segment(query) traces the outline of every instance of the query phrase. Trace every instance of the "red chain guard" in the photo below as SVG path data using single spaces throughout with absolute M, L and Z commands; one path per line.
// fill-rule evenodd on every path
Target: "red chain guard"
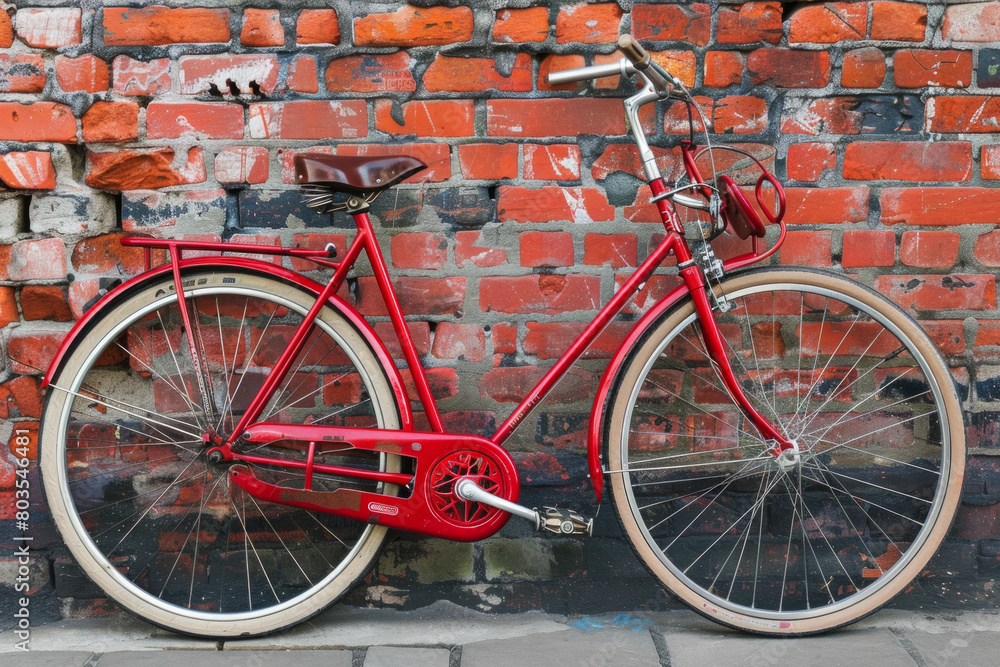
M 236 464 L 230 468 L 231 481 L 257 499 L 351 518 L 366 522 L 457 541 L 476 541 L 491 536 L 509 520 L 509 513 L 478 503 L 471 503 L 455 496 L 452 489 L 455 480 L 461 477 L 474 477 L 483 488 L 504 499 L 516 502 L 519 495 L 519 480 L 515 464 L 506 450 L 486 439 L 474 436 L 359 428 L 259 423 L 248 428 L 244 435 L 244 442 L 262 444 L 283 441 L 315 442 L 317 451 L 323 451 L 325 445 L 341 449 L 348 445 L 356 449 L 383 452 L 413 459 L 414 471 L 409 498 L 345 488 L 329 491 L 318 491 L 280 487 L 257 478 L 248 465 Z M 237 461 L 241 458 L 235 451 L 231 456 Z M 274 459 L 275 465 L 280 465 L 281 459 Z

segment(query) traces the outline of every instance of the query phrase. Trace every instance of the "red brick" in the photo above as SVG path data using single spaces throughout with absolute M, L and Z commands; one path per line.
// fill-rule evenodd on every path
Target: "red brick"
M 265 95 L 271 95 L 276 91 L 280 66 L 277 57 L 272 55 L 227 55 L 223 56 L 190 56 L 181 58 L 179 72 L 181 93 L 188 95 L 209 93 L 213 89 L 230 96 L 233 86 L 245 95 L 255 94 L 254 86 Z
M 458 392 L 459 381 L 456 370 L 452 368 L 439 367 L 425 369 L 425 374 L 432 394 L 438 402 L 455 396 Z M 417 400 L 418 394 L 409 369 L 402 369 L 401 374 L 411 400 Z
M 10 261 L 11 259 L 13 246 L 0 244 L 0 280 L 9 280 L 10 278 L 8 270 Z
M 132 102 L 108 102 L 98 101 L 93 104 L 82 117 L 82 131 L 84 141 L 90 143 L 118 143 L 132 141 L 138 139 L 138 122 L 140 106 Z
M 808 51 L 774 48 L 753 50 L 747 58 L 747 67 L 751 76 L 751 83 L 755 85 L 764 84 L 782 88 L 822 88 L 828 84 L 830 72 L 830 56 L 828 51 Z
M 615 3 L 599 3 L 595 4 L 579 4 L 561 8 L 556 19 L 556 42 L 561 43 L 605 43 L 614 42 L 618 39 L 622 15 L 622 9 Z
M 527 180 L 543 180 L 568 181 L 580 179 L 580 166 L 581 156 L 579 147 L 574 144 L 565 144 L 545 145 L 525 144 L 524 149 L 524 170 L 523 177 Z
M 85 181 L 88 186 L 100 189 L 117 190 L 148 189 L 203 182 L 207 179 L 203 151 L 195 146 L 189 150 L 186 165 L 180 168 L 173 167 L 175 150 L 166 148 L 143 151 L 127 149 L 100 153 L 92 151 L 87 152 L 88 171 Z
M 18 37 L 29 46 L 35 48 L 57 48 L 76 45 L 82 43 L 82 10 L 78 8 L 62 8 L 40 9 L 20 8 L 15 15 L 15 26 Z
M 9 279 L 13 281 L 42 280 L 64 280 L 67 274 L 65 247 L 62 238 L 45 238 L 20 241 L 13 244 L 8 267 Z
M 407 315 L 455 315 L 461 312 L 465 296 L 467 279 L 463 277 L 431 278 L 404 276 L 394 281 L 394 287 L 399 298 L 403 312 Z M 376 284 L 373 277 L 364 277 L 358 280 L 358 306 L 360 311 L 369 316 L 378 316 L 387 314 Z
M 27 285 L 22 289 L 20 298 L 23 315 L 26 321 L 35 320 L 70 321 L 74 320 L 67 301 L 67 292 L 65 287 L 50 285 Z
M 132 59 L 127 56 L 122 55 L 116 57 L 112 62 L 113 78 L 113 92 L 120 95 L 151 96 L 169 92 L 172 84 L 170 72 L 171 60 L 166 58 L 146 62 Z
M 543 6 L 520 9 L 502 9 L 497 12 L 491 37 L 494 42 L 513 43 L 543 42 L 547 38 L 549 30 L 549 9 Z
M 293 247 L 299 248 L 316 249 L 325 249 L 327 245 L 332 243 L 337 249 L 338 255 L 342 257 L 347 247 L 346 235 L 342 234 L 308 233 L 297 234 L 292 238 Z M 317 265 L 307 260 L 302 259 L 292 258 L 291 265 L 294 270 L 301 271 L 311 271 L 317 268 Z
M 875 47 L 866 47 L 846 52 L 844 56 L 842 65 L 841 82 L 842 87 L 867 88 L 879 88 L 884 81 L 887 69 L 885 54 L 879 49 Z
M 633 36 L 640 40 L 669 41 L 682 41 L 703 46 L 709 43 L 711 26 L 711 7 L 706 3 L 693 3 L 681 5 L 634 4 L 631 14 Z
M 419 232 L 421 233 L 402 233 L 394 235 L 391 240 L 390 247 L 391 261 L 394 267 L 405 269 L 440 269 L 447 261 L 447 240 L 443 234 Z
M 895 262 L 895 236 L 892 231 L 882 230 L 846 230 L 843 235 L 843 244 L 841 265 L 844 269 L 874 266 L 879 267 L 893 266 Z
M 935 268 L 945 268 L 953 266 L 957 260 L 961 238 L 957 233 L 945 231 L 905 231 L 902 236 L 900 247 L 900 261 L 907 266 Z
M 317 93 L 319 89 L 318 83 L 317 66 L 315 57 L 306 55 L 300 55 L 295 57 L 289 65 L 286 83 L 291 91 L 303 93 Z
M 523 342 L 524 352 L 542 359 L 555 359 L 560 357 L 580 336 L 587 324 L 580 322 L 526 322 L 527 332 Z M 591 345 L 582 356 L 587 359 L 598 358 L 606 359 L 612 356 L 631 327 L 627 322 L 615 322 L 610 325 Z
M 76 143 L 77 120 L 68 106 L 49 102 L 37 102 L 29 104 L 22 104 L 15 102 L 0 102 L 0 140 L 27 142 L 40 142 L 47 141 L 59 143 Z
M 280 103 L 254 104 L 250 106 L 248 126 L 251 139 L 328 139 L 357 138 L 367 136 L 368 130 L 367 104 L 360 100 L 329 101 L 319 100 L 300 100 Z
M 120 233 L 112 233 L 82 240 L 75 245 L 71 258 L 74 269 L 83 273 L 117 273 L 133 275 L 137 274 L 144 270 L 144 254 L 141 248 L 121 246 L 120 239 L 126 234 Z
M 455 234 L 456 238 L 455 261 L 457 267 L 462 268 L 467 261 L 480 268 L 497 266 L 507 261 L 506 250 L 477 245 L 481 233 L 477 231 L 460 231 Z
M 215 179 L 220 183 L 242 183 L 255 184 L 267 181 L 269 170 L 269 152 L 267 148 L 258 146 L 241 146 L 222 149 L 215 157 L 214 164 L 214 171 Z
M 591 84 L 595 90 L 616 90 L 619 86 L 621 77 L 617 75 L 609 77 L 603 77 L 593 80 Z M 617 50 L 609 54 L 594 54 L 592 64 L 599 65 L 613 63 L 617 63 L 625 56 L 621 51 Z M 561 89 L 572 90 L 576 89 L 576 84 L 569 86 L 565 86 L 551 87 L 555 90 Z
M 833 144 L 825 143 L 801 143 L 789 145 L 786 163 L 788 179 L 807 182 L 816 182 L 824 171 L 836 169 L 836 152 Z
M 1000 118 L 1000 97 L 985 95 L 957 95 L 946 97 L 942 96 L 930 98 L 927 102 L 927 131 L 932 132 L 965 132 L 992 133 L 996 132 L 997 118 Z
M 17 374 L 24 375 L 42 375 L 50 365 L 66 335 L 65 331 L 42 331 L 18 327 L 11 333 L 7 348 L 8 355 L 10 362 L 10 370 Z M 27 426 L 22 423 L 19 427 Z
M 501 323 L 493 326 L 490 331 L 490 336 L 493 342 L 494 350 L 495 354 L 515 354 L 517 351 L 517 324 L 512 324 Z
M 9 392 L 9 400 L 13 402 L 20 417 L 37 418 L 41 417 L 44 395 L 36 378 L 28 376 L 19 376 L 4 385 Z M 37 458 L 33 455 L 29 454 L 28 458 Z M 18 424 L 18 428 L 22 428 L 22 424 Z
M 786 223 L 830 224 L 860 222 L 867 220 L 869 207 L 868 203 L 870 191 L 866 186 L 855 188 L 825 188 L 821 189 L 805 188 L 785 188 L 787 210 L 784 219 Z
M 437 100 L 405 102 L 401 105 L 404 122 L 401 126 L 390 114 L 394 103 L 388 100 L 377 100 L 375 107 L 375 128 L 388 134 L 440 137 L 454 137 L 473 136 L 475 132 L 474 122 L 475 110 L 473 102 L 464 100 Z
M 424 356 L 430 353 L 431 343 L 430 330 L 428 322 L 408 321 L 406 325 L 417 352 L 419 356 Z M 374 324 L 376 334 L 385 344 L 391 356 L 396 359 L 403 359 L 402 349 L 391 322 L 383 321 Z
M 985 266 L 992 267 L 996 267 L 1000 266 L 1000 230 L 993 230 L 977 237 L 974 247 L 974 254 L 977 260 Z
M 1000 179 L 1000 146 L 996 145 L 985 145 L 981 147 L 980 160 L 980 168 L 982 179 Z
M 635 234 L 606 234 L 587 233 L 584 239 L 584 264 L 599 266 L 605 265 L 615 268 L 637 265 L 638 242 Z
M 564 55 L 554 54 L 549 54 L 542 59 L 539 66 L 537 85 L 538 90 L 543 91 L 572 91 L 576 90 L 579 84 L 573 83 L 556 86 L 548 84 L 548 75 L 553 72 L 582 67 L 586 65 L 583 56 L 575 54 Z
M 338 19 L 335 9 L 305 9 L 300 12 L 296 26 L 296 41 L 298 45 L 336 45 L 340 43 L 340 33 Z
M 968 87 L 972 82 L 972 52 L 951 50 L 906 50 L 896 51 L 893 60 L 894 81 L 899 88 L 919 88 L 927 86 Z
M 831 258 L 832 236 L 830 231 L 789 231 L 780 249 L 780 263 L 788 265 L 800 265 L 820 267 L 828 267 L 832 265 Z
M 46 83 L 45 63 L 42 57 L 38 55 L 25 54 L 12 56 L 5 53 L 0 55 L 0 92 L 15 93 L 39 93 L 43 91 Z
M 404 50 L 389 54 L 371 54 L 333 59 L 327 68 L 325 76 L 327 90 L 331 92 L 353 92 L 357 93 L 380 92 L 412 92 L 417 89 L 412 73 L 414 63 Z
M 484 312 L 517 313 L 542 313 L 551 315 L 578 310 L 593 310 L 600 307 L 600 278 L 593 276 L 569 275 L 528 275 L 524 276 L 487 276 L 480 279 L 479 300 L 480 309 Z
M 230 41 L 229 9 L 189 8 L 167 8 L 160 5 L 148 8 L 105 7 L 103 14 L 104 42 L 106 46 L 125 46 L 164 45 L 178 43 L 213 43 Z
M 883 188 L 880 194 L 881 218 L 883 224 L 905 223 L 912 225 L 994 224 L 997 219 L 996 213 L 1000 208 L 1000 191 L 990 188 L 960 187 L 916 187 L 912 188 Z
M 85 54 L 75 58 L 60 55 L 56 57 L 55 66 L 56 77 L 59 87 L 66 92 L 85 92 L 94 93 L 108 90 L 110 83 L 109 65 L 104 61 L 91 54 Z
M 603 153 L 592 163 L 591 174 L 595 180 L 603 180 L 613 173 L 618 172 L 628 173 L 640 179 L 644 178 L 641 163 L 635 146 L 630 144 L 610 144 L 605 147 Z M 672 151 L 658 147 L 651 147 L 652 152 L 666 179 L 671 180 L 680 175 L 680 157 L 679 150 Z
M 447 180 L 451 177 L 450 162 L 450 145 L 443 143 L 418 143 L 414 144 L 396 145 L 372 144 L 343 144 L 338 147 L 338 155 L 409 155 L 417 158 L 427 164 L 428 168 L 407 179 L 404 183 L 437 182 Z
M 1000 41 L 1000 2 L 984 2 L 978 3 L 961 4 L 948 6 L 945 10 L 942 32 L 943 39 L 959 42 L 993 42 Z
M 538 223 L 556 221 L 587 222 L 594 221 L 610 221 L 614 219 L 614 207 L 609 205 L 601 189 L 590 187 L 559 187 L 553 186 L 531 189 L 515 186 L 504 186 L 500 188 L 497 202 L 498 218 L 501 222 L 510 221 Z
M 544 375 L 545 369 L 534 367 L 504 367 L 490 369 L 478 380 L 480 394 L 499 402 L 519 403 Z M 546 398 L 546 403 L 571 403 L 584 400 L 591 396 L 597 387 L 597 376 L 592 372 L 573 367 L 560 381 Z
M 521 266 L 532 268 L 570 266 L 574 265 L 574 255 L 573 236 L 567 232 L 548 232 L 530 231 L 519 234 L 520 258 Z
M 171 138 L 206 139 L 242 139 L 244 135 L 244 108 L 241 104 L 220 102 L 212 103 L 172 103 L 155 101 L 149 104 L 146 111 L 146 120 L 147 136 L 151 139 Z
M 694 52 L 688 51 L 667 50 L 663 51 L 649 51 L 651 58 L 680 80 L 689 88 L 694 87 L 697 69 L 697 60 Z
M 19 321 L 19 315 L 13 287 L 8 287 L 0 286 L 0 330 L 12 323 Z M 5 262 L 2 271 L 6 272 L 7 267 Z
M 568 136 L 575 137 L 582 134 L 611 135 L 625 135 L 624 116 L 619 99 L 556 99 L 534 100 L 499 99 L 487 101 L 487 127 L 489 136 L 522 137 L 549 137 Z
M 52 189 L 56 187 L 56 176 L 51 157 L 51 153 L 40 151 L 28 151 L 24 152 L 12 152 L 0 155 L 0 181 L 8 187 L 31 190 Z
M 280 22 L 280 12 L 276 9 L 245 8 L 240 38 L 241 44 L 250 47 L 262 47 L 283 46 L 285 42 L 284 29 Z
M 721 44 L 747 44 L 762 41 L 774 44 L 779 43 L 782 37 L 782 8 L 779 2 L 752 2 L 737 6 L 720 6 L 718 13 L 717 42 Z
M 867 26 L 868 3 L 862 2 L 849 3 L 841 2 L 829 2 L 827 3 L 804 6 L 793 11 L 790 16 L 789 43 L 834 43 L 844 41 L 865 39 Z
M 467 361 L 482 361 L 485 357 L 485 332 L 481 326 L 469 324 L 459 324 L 447 322 L 439 322 L 435 329 L 432 354 L 439 359 L 463 359 Z
M 742 96 L 728 96 L 716 101 L 713 113 L 713 132 L 719 134 L 757 134 L 766 130 L 768 123 L 768 109 L 767 102 L 761 98 Z
M 664 111 L 664 132 L 671 134 L 687 135 L 690 130 L 690 124 L 689 107 L 683 102 L 678 100 L 671 103 Z M 694 100 L 699 106 L 705 117 L 711 120 L 713 118 L 715 101 L 713 98 L 702 96 L 695 96 Z M 693 115 L 695 133 L 704 132 L 704 127 L 698 114 Z
M 479 143 L 477 144 L 463 144 L 458 147 L 460 169 L 464 179 L 487 180 L 514 179 L 518 174 L 518 149 L 517 144 L 491 144 Z
M 497 71 L 496 62 L 491 58 L 474 58 L 452 57 L 438 53 L 433 61 L 423 74 L 422 83 L 428 92 L 477 92 L 493 90 L 512 92 L 532 91 L 532 59 L 529 53 L 517 54 L 511 73 L 506 76 Z
M 8 48 L 12 46 L 14 37 L 14 30 L 10 15 L 5 12 L 0 12 L 0 48 Z
M 745 60 L 743 54 L 738 52 L 720 51 L 710 51 L 705 54 L 704 69 L 704 85 L 721 88 L 739 84 L 742 78 L 742 72 Z
M 473 11 L 468 7 L 463 6 L 452 8 L 440 7 L 420 8 L 406 6 L 392 13 L 372 14 L 362 18 L 354 18 L 354 42 L 356 46 L 392 46 L 408 48 L 416 46 L 443 45 L 470 41 L 473 33 Z
M 958 355 L 965 353 L 966 347 L 963 320 L 939 320 L 931 321 L 923 320 L 919 323 L 942 353 L 946 356 Z M 963 379 L 957 372 L 955 378 L 959 385 L 968 383 L 967 376 Z
M 876 290 L 887 296 L 903 308 L 918 310 L 994 310 L 997 306 L 994 275 L 951 274 L 945 275 L 888 275 L 876 277 L 874 286 Z
M 972 155 L 971 144 L 967 142 L 921 142 L 873 141 L 852 143 L 845 146 L 843 171 L 845 179 L 856 180 L 952 181 L 964 181 L 971 179 L 972 167 Z
M 790 107 L 786 103 L 780 128 L 782 133 L 818 135 L 823 134 L 860 134 L 864 121 L 864 115 L 858 111 L 858 99 L 853 97 L 835 97 L 812 101 L 802 100 L 799 105 Z
M 875 40 L 885 40 L 919 42 L 924 41 L 927 24 L 927 8 L 924 4 L 898 1 L 878 0 L 872 3 L 872 13 L 870 39 Z

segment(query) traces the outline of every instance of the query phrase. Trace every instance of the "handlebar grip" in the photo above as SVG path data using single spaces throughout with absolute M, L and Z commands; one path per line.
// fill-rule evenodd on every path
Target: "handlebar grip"
M 629 34 L 621 34 L 618 40 L 618 47 L 629 61 L 630 60 L 638 69 L 643 70 L 648 66 L 650 59 L 648 52 Z

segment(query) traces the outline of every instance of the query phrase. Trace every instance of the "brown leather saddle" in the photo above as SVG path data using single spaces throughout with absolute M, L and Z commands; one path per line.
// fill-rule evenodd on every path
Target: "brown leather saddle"
M 298 154 L 294 159 L 294 164 L 297 184 L 315 184 L 325 186 L 332 190 L 365 196 L 373 192 L 383 190 L 396 184 L 427 167 L 422 161 L 410 156 L 342 156 L 319 154 Z

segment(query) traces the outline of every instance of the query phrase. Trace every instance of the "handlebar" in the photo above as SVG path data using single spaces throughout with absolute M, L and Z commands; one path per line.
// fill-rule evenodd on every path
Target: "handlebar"
M 651 59 L 649 55 L 637 41 L 628 34 L 624 34 L 619 37 L 618 46 L 626 57 L 617 62 L 552 72 L 547 76 L 550 85 L 561 85 L 611 76 L 630 76 L 638 72 L 649 81 L 661 96 L 668 96 L 673 88 L 671 81 L 673 77 Z

